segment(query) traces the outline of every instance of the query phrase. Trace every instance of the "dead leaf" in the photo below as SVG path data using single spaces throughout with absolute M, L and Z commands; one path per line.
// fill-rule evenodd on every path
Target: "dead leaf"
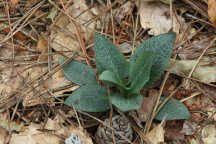
M 210 20 L 214 27 L 216 28 L 216 0 L 208 0 L 208 15 L 210 18 Z
M 23 98 L 23 106 L 33 106 L 39 104 L 49 104 L 51 105 L 53 100 L 54 100 L 52 96 L 48 93 L 45 93 L 42 95 L 43 92 L 48 90 L 49 89 L 49 85 L 46 85 L 46 81 L 48 81 L 43 79 L 31 86 L 37 88 L 29 88 L 28 86 L 26 91 L 28 92 Z M 44 66 L 40 65 L 38 66 L 32 67 L 32 68 L 25 71 L 26 74 L 27 72 L 28 78 L 26 75 L 26 82 L 30 81 L 34 79 L 43 73 L 47 70 L 47 66 Z M 40 85 L 37 87 L 35 86 Z
M 184 103 L 189 110 L 192 111 L 197 111 L 201 110 L 202 106 L 201 103 L 202 105 L 202 101 L 200 96 L 195 96 L 197 97 L 192 97 L 184 102 Z M 193 92 L 192 94 L 187 97 L 193 96 Z
M 66 78 L 64 75 L 63 71 L 61 70 L 57 72 L 50 77 L 52 78 L 47 79 L 45 83 L 46 87 L 48 87 L 50 89 L 55 89 L 57 88 L 66 86 L 72 84 L 72 82 L 67 79 Z M 65 92 L 73 91 L 77 89 L 78 88 L 80 87 L 77 85 L 75 85 L 71 87 L 66 89 L 63 89 L 54 93 L 55 95 L 59 97 L 59 95 L 63 94 Z
M 192 75 L 192 78 L 194 78 L 207 83 L 216 82 L 216 66 L 215 64 L 211 64 L 212 58 L 207 57 L 203 57 L 203 58 L 200 62 L 197 67 L 194 71 Z M 197 60 L 177 60 L 171 59 L 169 64 L 167 68 L 167 70 L 171 73 L 178 74 L 176 75 L 181 75 L 183 74 L 187 76 L 190 72 L 194 66 L 196 64 Z
M 116 17 L 117 22 L 120 24 L 121 24 L 123 19 L 129 11 L 130 9 L 131 11 L 131 7 L 132 3 L 131 1 L 127 1 L 127 2 L 122 4 L 119 8 L 113 10 L 113 12 Z
M 38 59 L 38 62 L 41 62 L 48 61 L 48 46 L 47 48 L 48 41 L 44 38 L 41 36 L 39 36 L 39 39 L 37 45 L 37 49 L 40 53 L 41 51 L 41 54 Z
M 180 28 L 180 24 L 177 21 L 175 17 L 171 18 L 169 13 L 170 11 L 170 10 L 169 6 L 165 4 L 159 3 L 144 2 L 142 1 L 139 7 L 139 11 L 140 17 L 141 26 L 145 29 L 150 29 L 150 31 L 148 33 L 152 35 L 158 35 L 160 34 L 169 32 L 171 29 L 172 27 L 174 32 L 179 33 Z M 179 17 L 178 19 L 179 19 L 181 23 L 185 23 L 184 22 L 183 18 Z M 172 20 L 173 22 L 173 27 L 172 24 Z
M 192 135 L 196 132 L 199 127 L 197 123 L 186 120 L 183 125 L 183 127 L 181 131 L 179 131 L 185 135 Z
M 203 142 L 205 142 L 205 144 L 215 144 L 216 142 L 216 126 L 212 124 L 210 124 L 206 126 L 202 129 L 202 134 L 201 132 Z
M 19 0 L 10 0 L 11 3 L 14 7 L 17 3 L 18 5 Z
M 56 25 L 59 26 L 52 29 L 51 34 L 51 46 L 57 51 L 61 52 L 66 56 L 70 57 L 72 53 L 79 51 L 80 51 L 80 46 L 75 33 L 76 33 L 76 27 L 74 27 L 73 23 L 71 23 L 68 16 L 63 15 L 57 20 Z M 98 14 L 98 9 L 94 8 L 89 9 L 85 1 L 86 0 L 74 0 L 73 2 L 74 4 L 70 7 L 67 10 L 71 17 L 75 18 L 76 20 L 77 25 L 81 32 L 83 40 L 85 41 L 87 45 L 93 42 L 93 37 L 94 31 L 93 31 L 97 23 L 97 21 L 95 21 L 88 25 L 82 25 L 91 19 L 95 17 L 93 16 Z
M 7 142 L 8 133 L 5 129 L 0 126 L 0 144 L 6 144 Z
M 15 33 L 14 37 L 19 40 L 23 42 L 24 42 L 28 39 L 27 38 L 22 32 L 18 31 L 19 32 Z M 10 28 L 9 27 L 5 27 L 2 31 L 3 33 L 8 34 L 10 32 Z
M 214 107 L 209 107 L 207 110 L 207 112 L 209 116 L 209 118 L 212 118 L 215 122 L 216 120 L 216 108 Z
M 58 121 L 50 119 L 49 117 L 46 123 L 45 128 L 45 129 L 50 130 L 57 130 L 61 128 L 60 123 L 58 123 Z
M 146 136 L 151 143 L 154 144 L 159 144 L 164 142 L 164 134 L 165 132 L 162 126 L 161 125 L 160 123 L 159 125 L 152 129 Z
M 33 124 L 29 125 L 31 126 L 26 127 L 25 131 L 18 134 L 12 134 L 11 140 L 10 143 L 13 144 L 62 144 L 62 140 L 57 136 L 53 134 L 44 133 L 38 130 L 42 127 L 40 125 L 31 123 Z
M 169 141 L 183 141 L 185 139 L 184 134 L 180 133 L 180 132 L 177 128 L 169 127 L 165 129 L 165 139 Z
M 186 44 L 183 49 L 179 52 L 178 53 L 178 57 L 179 55 L 180 59 L 195 59 L 199 57 L 205 48 L 209 45 L 211 38 L 212 37 L 210 37 L 206 35 L 207 36 L 203 36 L 201 37 L 197 40 L 193 40 L 193 42 L 189 44 Z
M 154 106 L 155 98 L 157 97 L 158 93 L 158 91 L 156 90 L 152 90 L 149 92 L 149 96 L 147 97 L 143 97 L 143 101 L 142 105 L 138 111 L 137 111 L 139 119 L 141 120 L 139 121 L 145 122 L 150 114 L 151 114 L 152 110 Z

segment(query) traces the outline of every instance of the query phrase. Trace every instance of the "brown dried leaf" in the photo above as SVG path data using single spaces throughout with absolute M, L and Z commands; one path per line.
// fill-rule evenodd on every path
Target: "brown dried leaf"
M 76 28 L 70 21 L 68 16 L 63 15 L 57 20 L 56 25 L 59 27 L 56 27 L 52 30 L 51 35 L 51 46 L 57 51 L 61 52 L 66 56 L 70 57 L 72 53 L 76 51 L 80 51 L 80 46 L 75 34 L 76 32 Z M 97 9 L 95 8 L 88 10 L 89 9 L 87 5 L 84 0 L 75 0 L 73 5 L 67 9 L 71 17 L 76 18 L 77 27 L 80 28 L 81 33 L 83 40 L 89 44 L 94 41 L 93 40 L 93 36 L 94 32 L 93 31 L 96 25 L 96 21 L 95 21 L 88 25 L 77 25 L 79 24 L 83 24 L 90 20 L 90 19 L 94 18 L 94 15 L 97 15 Z
M 0 126 L 0 144 L 6 144 L 7 142 L 8 133 L 5 129 Z
M 203 57 L 197 67 L 194 71 L 192 75 L 192 78 L 194 78 L 207 83 L 216 82 L 216 66 L 215 64 L 211 64 L 213 59 L 209 57 Z M 167 70 L 171 73 L 173 73 L 178 75 L 182 75 L 182 73 L 186 75 L 188 75 L 190 71 L 191 71 L 195 64 L 196 64 L 197 60 L 177 60 L 171 59 L 169 64 L 167 68 Z
M 120 24 L 122 23 L 122 20 L 131 9 L 132 2 L 130 1 L 128 1 L 124 3 L 118 8 L 113 10 L 113 12 L 116 17 L 117 22 Z
M 212 124 L 210 124 L 206 126 L 202 129 L 202 135 L 201 133 L 202 137 L 203 142 L 205 142 L 205 144 L 215 144 L 216 140 L 216 126 Z
M 44 80 L 42 79 L 30 87 L 28 87 L 27 91 L 28 91 L 27 95 L 23 98 L 23 106 L 33 106 L 39 104 L 47 104 L 52 103 L 53 99 L 50 94 L 46 93 L 42 95 L 41 96 L 42 92 L 43 92 L 49 89 L 50 88 L 46 85 L 46 81 L 48 80 Z M 30 76 L 26 77 L 26 82 L 34 79 L 43 73 L 47 70 L 47 66 L 45 66 L 40 65 L 31 68 L 24 72 L 28 74 Z M 35 86 L 40 85 L 37 87 Z M 35 87 L 37 88 L 34 88 Z
M 145 122 L 150 114 L 151 114 L 154 104 L 156 96 L 157 98 L 158 92 L 157 90 L 152 90 L 149 92 L 149 96 L 147 97 L 143 97 L 143 101 L 142 105 L 138 111 L 137 111 L 139 119 L 141 120 L 139 121 Z
M 142 1 L 140 6 L 137 7 L 139 7 L 140 19 L 141 24 L 144 29 L 150 29 L 149 34 L 154 35 L 158 35 L 160 34 L 169 32 L 171 29 L 172 27 L 174 32 L 178 33 L 180 29 L 180 25 L 174 16 L 171 19 L 169 12 L 170 12 L 169 7 L 169 6 L 165 4 L 159 3 L 144 2 Z M 179 19 L 181 23 L 185 23 L 184 22 L 183 18 L 179 17 L 178 19 Z M 172 20 L 173 22 L 173 27 L 172 24 Z
M 146 136 L 152 144 L 157 144 L 165 142 L 164 141 L 164 134 L 165 132 L 162 126 L 161 125 L 160 123 L 159 125 L 152 129 Z
M 38 62 L 43 62 L 48 60 L 48 48 L 47 47 L 48 41 L 41 36 L 39 36 L 39 39 L 37 45 L 37 49 L 40 53 L 41 51 L 41 54 L 38 59 Z
M 210 18 L 210 20 L 214 27 L 216 28 L 216 0 L 208 0 L 208 15 Z
M 40 125 L 34 124 L 32 123 L 30 126 L 26 127 L 25 131 L 18 134 L 12 134 L 11 140 L 10 143 L 13 144 L 44 144 L 61 144 L 62 142 L 62 141 L 59 137 L 54 134 L 51 134 L 39 131 L 42 127 Z
M 180 132 L 185 135 L 192 135 L 196 132 L 199 127 L 197 123 L 190 121 L 186 120 L 183 125 L 183 127 L 181 131 Z
M 10 0 L 11 3 L 14 7 L 17 3 L 18 5 L 19 0 Z
M 27 38 L 22 32 L 18 31 L 19 32 L 15 33 L 14 37 L 19 40 L 23 42 L 25 42 Z M 8 27 L 5 28 L 1 31 L 6 34 L 8 34 L 10 32 L 10 28 Z
M 180 140 L 181 141 L 185 139 L 184 134 L 180 133 L 180 131 L 179 130 L 175 128 L 169 127 L 170 128 L 166 128 L 165 131 L 165 137 L 167 140 L 174 141 L 179 141 Z

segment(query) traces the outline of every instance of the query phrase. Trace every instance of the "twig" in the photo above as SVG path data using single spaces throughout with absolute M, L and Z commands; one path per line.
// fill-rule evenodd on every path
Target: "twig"
M 169 72 L 166 72 L 164 79 L 160 88 L 160 90 L 155 104 L 153 110 L 151 114 L 151 116 L 149 116 L 146 124 L 144 129 L 144 133 L 147 134 L 150 129 L 152 122 L 156 114 L 156 112 L 158 105 L 159 105 L 161 96 L 166 82 L 169 76 Z

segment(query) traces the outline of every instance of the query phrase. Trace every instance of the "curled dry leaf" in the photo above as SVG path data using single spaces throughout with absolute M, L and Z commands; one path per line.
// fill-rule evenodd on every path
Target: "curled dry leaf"
M 152 90 L 149 92 L 149 96 L 147 97 L 143 97 L 143 101 L 142 105 L 138 111 L 137 111 L 139 119 L 141 120 L 139 121 L 145 122 L 151 113 L 154 106 L 154 103 L 158 94 L 158 91 L 156 90 Z
M 216 28 L 216 1 L 214 0 L 208 0 L 208 15 L 210 18 L 210 20 L 214 27 Z
M 161 124 L 159 124 L 159 125 L 152 129 L 146 136 L 148 139 L 152 144 L 157 144 L 165 142 L 164 141 L 164 134 L 165 132 Z
M 145 29 L 150 29 L 149 34 L 154 35 L 158 35 L 160 34 L 169 32 L 171 29 L 172 27 L 174 32 L 179 33 L 180 25 L 177 21 L 177 20 L 174 15 L 172 19 L 170 16 L 170 10 L 168 5 L 160 3 L 154 3 L 144 2 L 142 1 L 139 7 L 140 18 L 141 26 Z M 184 22 L 183 18 L 179 17 L 178 18 L 182 24 Z M 173 27 L 172 25 L 173 22 Z
M 207 83 L 216 82 L 216 66 L 215 64 L 211 65 L 210 66 L 212 59 L 208 57 L 204 57 L 200 62 L 197 67 L 194 71 L 192 75 L 192 78 L 194 78 Z M 167 68 L 168 71 L 175 74 L 180 75 L 182 75 L 183 74 L 187 76 L 190 72 L 194 66 L 196 64 L 197 60 L 177 60 L 171 59 L 169 64 Z

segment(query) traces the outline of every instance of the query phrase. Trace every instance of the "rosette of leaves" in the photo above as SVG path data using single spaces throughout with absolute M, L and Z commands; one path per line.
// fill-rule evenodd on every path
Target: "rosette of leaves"
M 134 52 L 130 59 L 130 62 L 126 61 L 125 57 L 115 45 L 109 40 L 105 38 L 99 34 L 95 33 L 95 41 L 94 45 L 95 55 L 95 60 L 96 66 L 99 76 L 99 80 L 103 82 L 102 85 L 98 85 L 98 83 L 95 77 L 96 75 L 92 68 L 80 62 L 72 61 L 68 64 L 63 67 L 63 71 L 67 79 L 76 84 L 82 86 L 74 92 L 66 99 L 65 104 L 69 106 L 74 106 L 76 109 L 91 112 L 100 112 L 108 110 L 110 107 L 109 101 L 111 103 L 122 111 L 126 111 L 139 109 L 142 103 L 142 96 L 140 93 L 141 89 L 150 85 L 154 83 L 161 75 L 164 71 L 169 61 L 171 53 L 174 47 L 174 44 L 176 37 L 175 33 L 168 33 L 159 35 L 146 40 L 137 47 Z M 108 91 L 104 85 L 110 85 L 110 91 L 108 95 Z M 63 58 L 59 61 L 63 62 Z

